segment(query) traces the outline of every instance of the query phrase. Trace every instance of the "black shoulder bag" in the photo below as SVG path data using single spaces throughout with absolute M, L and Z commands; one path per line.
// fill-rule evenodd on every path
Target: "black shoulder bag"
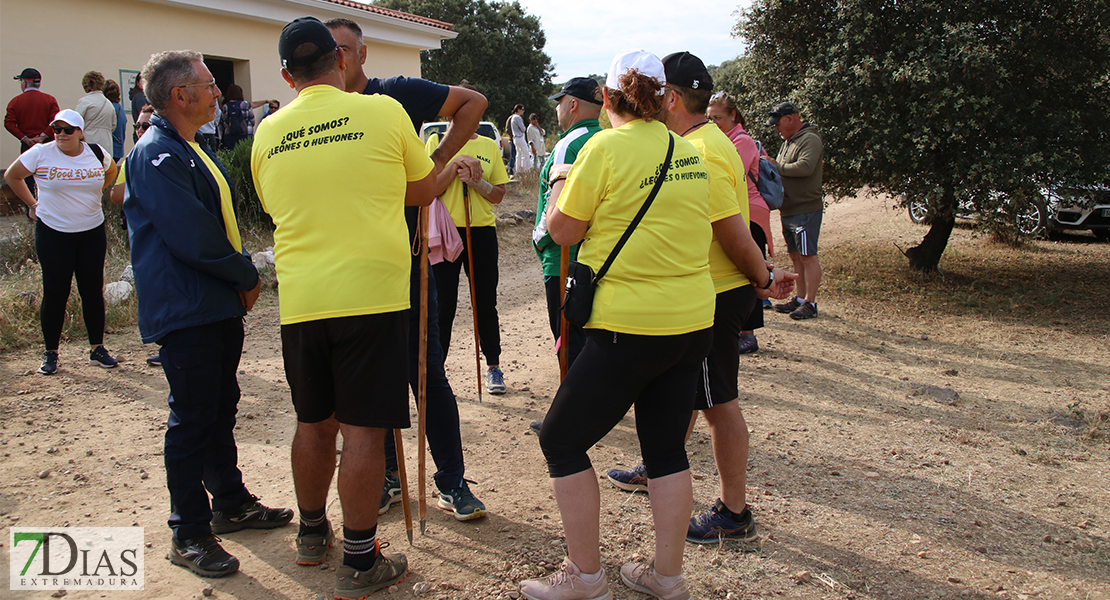
M 565 285 L 565 295 L 562 309 L 568 322 L 577 327 L 583 327 L 589 320 L 592 309 L 595 288 L 600 279 L 605 275 L 616 257 L 642 219 L 658 193 L 669 169 L 674 149 L 674 137 L 668 131 L 669 143 L 667 154 L 653 187 L 644 203 L 623 234 L 596 275 L 588 265 L 578 262 L 570 262 L 568 266 L 568 275 Z

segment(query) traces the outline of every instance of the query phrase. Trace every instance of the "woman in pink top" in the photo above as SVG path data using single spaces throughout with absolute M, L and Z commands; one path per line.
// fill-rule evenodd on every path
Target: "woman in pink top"
M 722 91 L 712 95 L 707 112 L 707 118 L 714 122 L 729 138 L 734 144 L 747 171 L 748 196 L 750 215 L 750 227 L 752 236 L 763 252 L 765 257 L 773 255 L 773 247 L 770 232 L 770 211 L 754 182 L 758 175 L 758 158 L 761 152 L 756 143 L 745 130 L 744 118 L 734 99 Z M 740 354 L 751 353 L 759 350 L 754 330 L 763 327 L 763 311 L 754 311 L 743 326 L 740 342 Z M 763 307 L 767 309 L 771 305 L 769 300 L 763 300 Z

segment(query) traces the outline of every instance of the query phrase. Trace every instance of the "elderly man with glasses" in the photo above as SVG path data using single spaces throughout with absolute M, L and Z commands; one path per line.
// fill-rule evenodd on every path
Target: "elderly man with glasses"
M 247 528 L 268 529 L 285 526 L 293 516 L 292 510 L 265 507 L 246 489 L 237 462 L 237 449 L 233 431 L 240 392 L 236 374 L 244 341 L 243 316 L 252 308 L 261 287 L 258 273 L 244 250 L 234 212 L 233 190 L 229 175 L 210 150 L 193 141 L 199 127 L 212 120 L 220 91 L 198 52 L 170 51 L 153 55 L 142 71 L 146 95 L 156 114 L 149 120 L 152 126 L 140 139 L 127 159 L 124 210 L 128 220 L 139 312 L 138 319 L 143 341 L 159 343 L 161 363 L 170 388 L 168 425 L 165 438 L 164 460 L 171 503 L 171 561 L 205 577 L 218 577 L 238 571 L 239 561 L 224 550 L 215 536 Z

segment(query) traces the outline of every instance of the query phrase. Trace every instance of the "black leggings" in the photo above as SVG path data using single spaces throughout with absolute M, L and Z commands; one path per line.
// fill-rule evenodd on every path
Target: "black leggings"
M 42 271 L 43 283 L 43 297 L 40 310 L 40 319 L 46 350 L 58 350 L 72 279 L 76 276 L 89 343 L 94 346 L 102 344 L 105 324 L 105 310 L 103 294 L 103 277 L 106 249 L 106 236 L 103 222 L 92 230 L 75 233 L 58 232 L 37 219 L 36 224 L 36 250 Z
M 468 277 L 473 277 L 480 347 L 488 365 L 498 365 L 501 352 L 499 324 L 497 309 L 498 263 L 498 244 L 496 227 L 471 227 L 475 275 L 470 274 L 466 249 L 466 228 L 458 228 L 464 247 L 463 253 L 453 262 L 444 261 L 433 266 L 439 304 L 440 343 L 445 361 L 450 347 L 453 322 L 457 311 L 460 271 L 465 270 Z
M 593 468 L 586 452 L 611 431 L 633 405 L 641 454 L 649 478 L 657 478 L 681 472 L 689 468 L 685 447 L 685 436 L 693 410 L 696 387 L 702 363 L 711 348 L 712 328 L 698 331 L 674 336 L 650 336 L 626 334 L 596 329 L 586 329 L 586 345 L 562 383 L 544 420 L 539 439 L 552 478 L 565 477 Z

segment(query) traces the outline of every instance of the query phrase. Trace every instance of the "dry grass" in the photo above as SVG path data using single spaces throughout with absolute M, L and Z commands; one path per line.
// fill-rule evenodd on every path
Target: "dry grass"
M 898 248 L 888 239 L 861 239 L 847 241 L 823 252 L 823 291 L 836 300 L 864 308 L 905 316 L 919 315 L 925 312 L 1069 330 L 1073 333 L 1110 335 L 1110 320 L 1090 318 L 1090 307 L 1110 304 L 1110 245 L 1097 242 L 1094 238 L 1078 234 L 1062 236 L 1059 241 L 1033 240 L 1018 246 L 996 241 L 989 235 L 973 235 L 970 239 L 948 245 L 938 273 L 926 274 L 911 270 Z

